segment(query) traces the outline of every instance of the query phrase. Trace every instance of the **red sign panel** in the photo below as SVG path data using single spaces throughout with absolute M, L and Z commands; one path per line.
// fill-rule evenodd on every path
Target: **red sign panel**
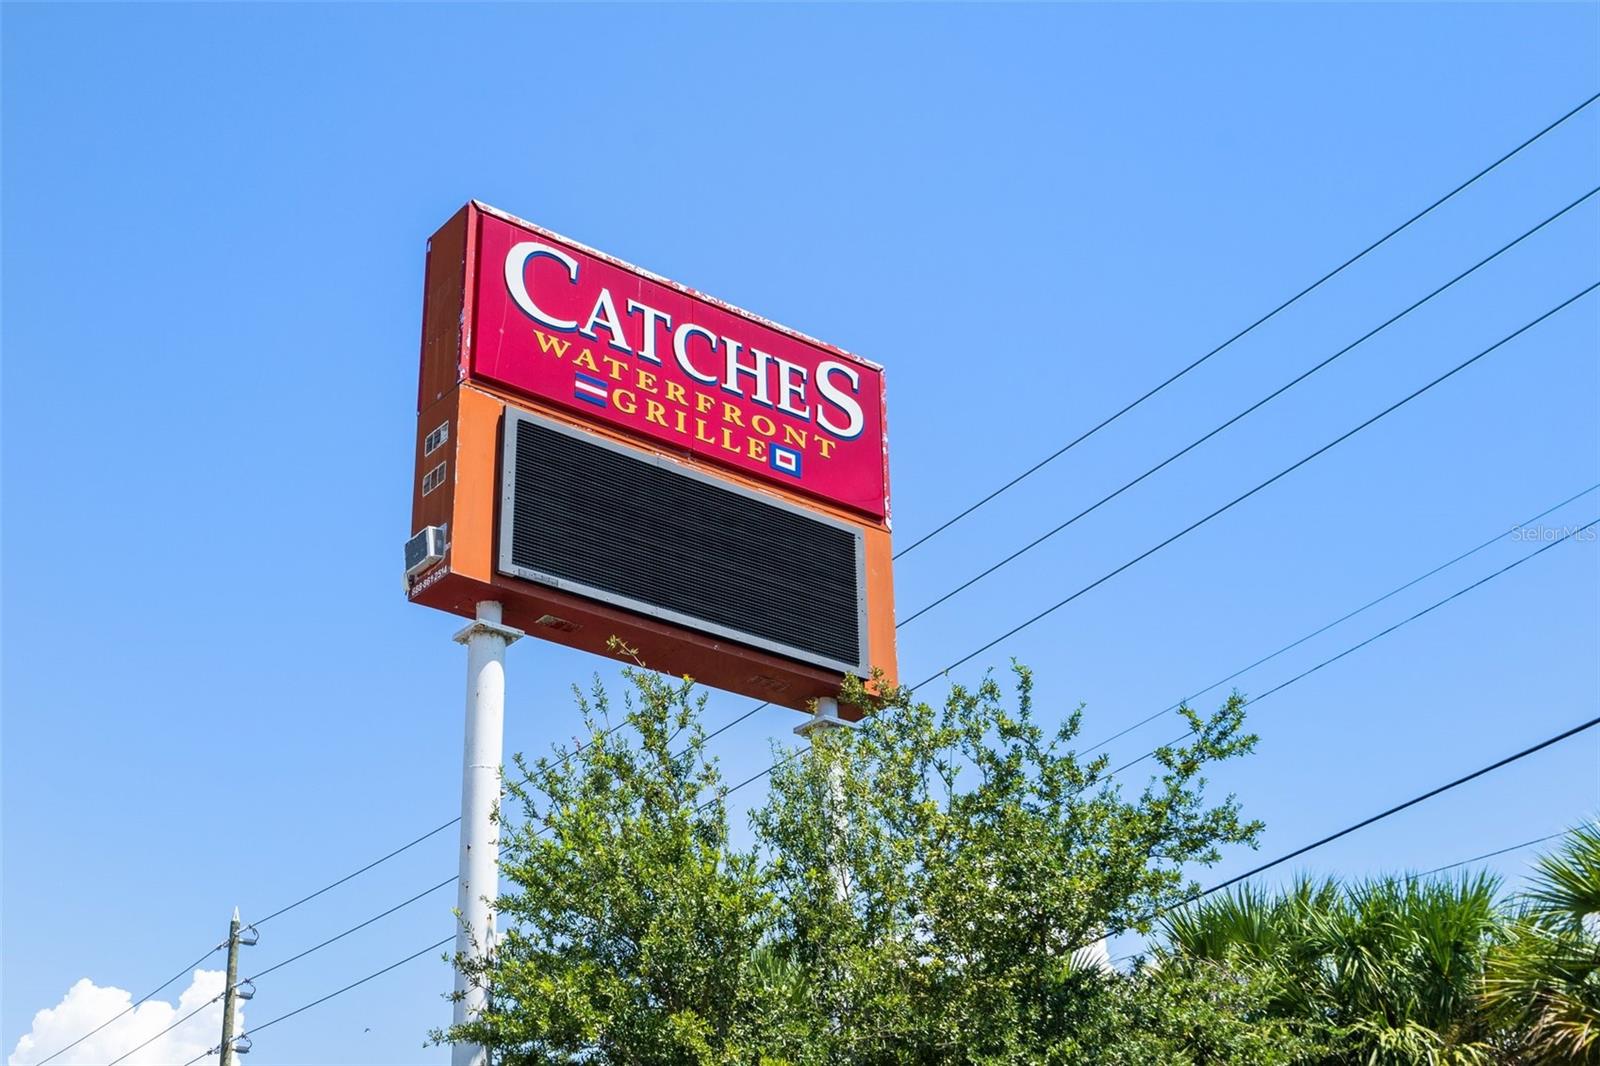
M 883 519 L 888 514 L 883 373 L 875 365 L 548 233 L 502 216 L 479 213 L 470 375 L 559 406 L 649 439 Z

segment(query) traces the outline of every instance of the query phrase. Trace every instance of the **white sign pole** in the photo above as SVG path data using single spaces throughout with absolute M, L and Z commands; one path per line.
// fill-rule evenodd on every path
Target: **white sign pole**
M 836 760 L 828 767 L 829 814 L 833 836 L 831 844 L 836 854 L 843 848 L 848 823 L 844 807 L 842 768 Z M 793 729 L 794 733 L 807 738 L 815 750 L 817 733 L 839 728 L 848 728 L 850 724 L 839 716 L 837 699 L 824 697 L 816 699 L 812 718 Z M 842 903 L 848 900 L 850 891 L 847 868 L 843 861 L 836 858 L 833 871 L 836 896 Z
M 488 600 L 477 604 L 477 619 L 454 635 L 454 640 L 467 646 L 468 657 L 458 890 L 459 925 L 455 945 L 457 953 L 469 959 L 483 959 L 493 949 L 495 925 L 492 904 L 498 889 L 498 831 L 492 820 L 500 796 L 505 688 L 504 665 L 506 647 L 525 634 L 501 623 L 501 603 Z M 461 1024 L 477 1017 L 487 1005 L 487 988 L 456 972 L 453 1024 Z M 452 1066 L 485 1066 L 488 1054 L 482 1046 L 459 1043 L 452 1045 Z

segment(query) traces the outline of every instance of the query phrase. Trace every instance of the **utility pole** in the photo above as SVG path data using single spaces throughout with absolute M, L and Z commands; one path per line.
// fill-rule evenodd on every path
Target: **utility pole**
M 849 884 L 847 868 L 841 856 L 847 825 L 847 816 L 844 810 L 842 769 L 836 758 L 828 766 L 828 788 L 829 816 L 832 822 L 832 846 L 835 856 L 833 875 L 836 895 L 841 903 L 849 898 Z M 833 729 L 849 728 L 850 723 L 839 717 L 837 699 L 824 697 L 816 699 L 812 718 L 793 729 L 793 733 L 809 739 L 814 757 L 817 749 L 817 735 Z
M 241 925 L 239 911 L 235 906 L 230 926 L 224 995 L 224 1005 L 220 1051 L 220 1066 L 232 1066 L 234 1059 L 233 1047 L 234 1035 L 234 1018 L 236 1006 L 236 990 L 238 971 L 238 954 Z
M 455 945 L 457 954 L 469 962 L 483 960 L 493 948 L 495 929 L 490 899 L 496 895 L 498 880 L 498 842 L 493 816 L 500 797 L 505 686 L 504 665 L 506 647 L 525 634 L 502 624 L 502 605 L 492 600 L 477 603 L 476 620 L 456 633 L 453 639 L 467 646 L 468 656 L 458 891 L 459 924 Z M 487 1005 L 487 989 L 457 969 L 453 1023 L 460 1025 L 479 1016 Z M 477 1044 L 452 1044 L 452 1066 L 487 1066 L 487 1050 Z

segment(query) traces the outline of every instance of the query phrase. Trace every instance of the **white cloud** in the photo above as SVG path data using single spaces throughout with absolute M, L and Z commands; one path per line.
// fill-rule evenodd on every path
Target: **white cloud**
M 195 970 L 190 985 L 182 992 L 176 1005 L 157 998 L 147 1001 L 54 1060 L 49 1066 L 104 1066 L 148 1039 L 152 1042 L 126 1058 L 120 1066 L 179 1066 L 219 1044 L 223 1006 L 219 997 L 226 978 L 221 970 Z M 99 987 L 86 977 L 74 984 L 60 1003 L 35 1014 L 30 1032 L 21 1037 L 8 1059 L 9 1066 L 32 1066 L 128 1008 L 134 997 L 127 991 L 112 987 Z M 155 1035 L 198 1008 L 194 1015 L 164 1034 Z M 242 1032 L 242 1003 L 236 1014 L 235 1032 Z

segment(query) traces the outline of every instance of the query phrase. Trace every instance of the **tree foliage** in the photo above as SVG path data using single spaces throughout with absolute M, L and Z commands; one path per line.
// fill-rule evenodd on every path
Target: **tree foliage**
M 1454 879 L 1388 878 L 1346 886 L 1302 880 L 1284 893 L 1269 893 L 1245 888 L 1200 902 L 1166 919 L 1166 945 L 1157 957 L 1167 966 L 1192 969 L 1200 963 L 1257 983 L 1265 994 L 1261 1019 L 1299 1025 L 1323 1050 L 1303 1061 L 1328 1064 L 1360 1062 L 1376 1066 L 1417 1063 L 1470 1066 L 1494 1061 L 1493 1033 L 1478 1009 L 1479 982 L 1498 928 L 1494 880 L 1482 876 Z
M 809 747 L 779 753 L 766 796 L 735 843 L 718 766 L 706 753 L 699 696 L 690 682 L 630 669 L 620 708 L 599 684 L 578 699 L 587 741 L 508 774 L 502 837 L 501 938 L 484 959 L 456 961 L 490 996 L 485 1014 L 434 1038 L 487 1045 L 496 1063 L 701 1064 L 912 1066 L 935 1063 L 1244 1066 L 1351 1066 L 1600 1063 L 1600 829 L 1585 826 L 1542 863 L 1532 893 L 1511 913 L 1488 877 L 1387 878 L 1350 885 L 1304 879 L 1281 893 L 1244 888 L 1198 901 L 1189 873 L 1259 835 L 1233 797 L 1207 798 L 1205 769 L 1251 750 L 1238 695 L 1204 717 L 1184 707 L 1189 739 L 1155 752 L 1153 773 L 1135 783 L 1075 751 L 1083 708 L 1040 724 L 1029 671 L 1016 667 L 1010 692 L 992 677 L 930 705 L 901 690 L 875 695 L 852 681 L 841 698 L 870 712 L 858 727 L 813 734 Z M 1158 936 L 1156 953 L 1126 974 L 1109 966 L 1104 940 L 1129 930 Z
M 1526 1066 L 1600 1062 L 1600 828 L 1585 825 L 1573 831 L 1557 851 L 1538 860 L 1531 887 L 1509 903 L 1499 897 L 1495 880 L 1484 876 L 1387 878 L 1350 885 L 1302 880 L 1281 894 L 1244 889 L 1178 911 L 1164 921 L 1165 944 L 1157 956 L 1162 974 L 1192 974 L 1208 968 L 1222 980 L 1252 982 L 1261 993 L 1251 1019 L 1257 1024 L 1289 1024 L 1315 1047 L 1296 1060 L 1312 1066 L 1408 1064 L 1516 1064 Z
M 528 764 L 520 758 L 507 783 L 507 805 L 521 812 L 515 824 L 502 819 L 501 872 L 516 887 L 496 901 L 503 934 L 486 964 L 458 960 L 470 977 L 488 987 L 492 1006 L 480 1019 L 449 1031 L 450 1041 L 472 1041 L 494 1049 L 497 1062 L 710 1063 L 800 1059 L 805 1033 L 793 1024 L 793 987 L 762 945 L 775 919 L 775 900 L 764 887 L 755 853 L 730 846 L 716 768 L 706 759 L 697 699 L 688 681 L 676 683 L 645 671 L 631 671 L 623 712 L 630 729 L 613 731 L 611 699 L 600 685 L 578 701 L 589 738 L 581 749 Z
M 1083 716 L 1079 707 L 1048 732 L 1035 721 L 1030 673 L 1018 667 L 1013 701 L 992 678 L 971 691 L 956 685 L 938 710 L 902 691 L 891 694 L 860 727 L 817 737 L 813 754 L 782 764 L 773 776 L 768 803 L 753 816 L 779 906 L 774 946 L 806 971 L 828 1023 L 824 1031 L 828 1061 L 854 1063 L 1063 1061 L 1088 1051 L 1080 1035 L 1087 1009 L 1102 994 L 1106 976 L 1087 961 L 1086 950 L 1112 932 L 1148 928 L 1154 914 L 1193 890 L 1180 871 L 1185 864 L 1214 862 L 1220 845 L 1252 842 L 1259 826 L 1243 822 L 1232 798 L 1207 807 L 1200 773 L 1205 764 L 1246 752 L 1254 739 L 1241 733 L 1242 701 L 1234 697 L 1207 720 L 1186 711 L 1194 731 L 1189 743 L 1157 753 L 1158 775 L 1126 798 L 1109 779 L 1106 756 L 1085 762 L 1072 750 Z M 845 694 L 850 702 L 871 702 L 858 686 Z
M 1600 1063 L 1600 827 L 1592 824 L 1576 828 L 1555 853 L 1540 858 L 1534 882 L 1500 949 L 1491 958 L 1485 986 L 1486 1007 L 1491 1017 L 1512 1035 L 1519 1061 L 1540 1065 Z

